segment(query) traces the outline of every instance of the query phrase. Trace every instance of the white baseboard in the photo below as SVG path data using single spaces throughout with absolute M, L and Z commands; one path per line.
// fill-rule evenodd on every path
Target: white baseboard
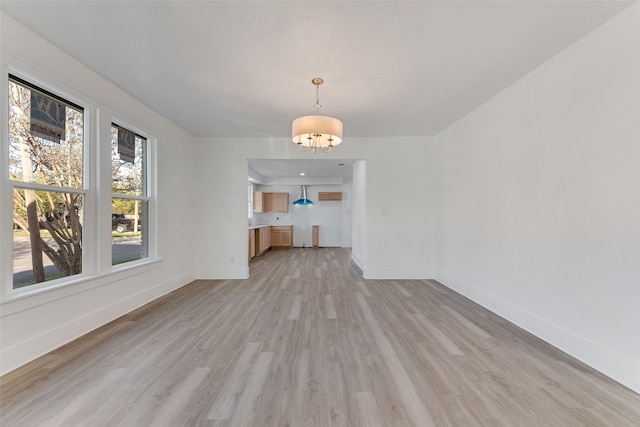
M 354 263 L 361 269 L 359 270 L 364 270 L 364 262 L 356 255 L 352 253 L 351 258 Z
M 3 348 L 0 354 L 0 375 L 4 375 L 108 323 L 190 282 L 193 278 L 191 274 L 187 274 L 146 289 L 136 294 L 128 295 L 124 298 L 86 314 L 62 325 L 57 326 L 7 348 Z
M 590 340 L 562 327 L 489 294 L 442 271 L 436 271 L 435 278 L 444 285 L 466 297 L 501 317 L 520 327 L 557 348 L 595 369 L 614 380 L 640 394 L 640 363 L 604 347 Z
M 404 279 L 409 280 L 427 280 L 433 278 L 433 268 L 428 268 L 412 269 L 381 269 L 369 268 L 363 269 L 363 278 L 368 279 L 391 280 L 395 279 L 402 280 Z

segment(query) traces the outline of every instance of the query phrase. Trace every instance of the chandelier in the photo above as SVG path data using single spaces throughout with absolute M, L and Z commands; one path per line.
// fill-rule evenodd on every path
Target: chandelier
M 319 115 L 320 106 L 318 95 L 319 86 L 325 81 L 321 78 L 317 77 L 311 81 L 316 87 L 316 102 L 314 106 L 316 110 L 316 114 L 297 118 L 292 123 L 292 141 L 297 144 L 302 151 L 312 151 L 314 154 L 318 148 L 325 152 L 331 151 L 331 148 L 342 142 L 342 137 L 343 125 L 341 121 L 335 118 L 326 116 Z

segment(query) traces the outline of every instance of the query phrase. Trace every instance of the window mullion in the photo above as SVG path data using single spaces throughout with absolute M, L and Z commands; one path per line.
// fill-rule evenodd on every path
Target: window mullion
M 118 193 L 112 193 L 112 198 L 124 199 L 131 200 L 150 201 L 151 199 L 150 197 L 146 196 L 131 195 Z
M 13 188 L 17 188 L 30 190 L 66 193 L 80 194 L 84 195 L 88 194 L 89 190 L 82 188 L 69 187 L 61 186 L 54 186 L 32 182 L 11 181 Z

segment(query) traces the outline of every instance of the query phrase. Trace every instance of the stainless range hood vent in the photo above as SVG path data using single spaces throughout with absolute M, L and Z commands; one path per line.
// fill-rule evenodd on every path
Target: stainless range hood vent
M 307 186 L 301 185 L 301 194 L 300 199 L 297 200 L 292 203 L 295 205 L 313 205 L 313 202 L 307 198 L 307 194 L 306 187 Z

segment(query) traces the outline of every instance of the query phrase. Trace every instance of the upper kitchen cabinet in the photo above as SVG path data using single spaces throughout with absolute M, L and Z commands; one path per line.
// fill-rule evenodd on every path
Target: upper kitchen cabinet
M 321 201 L 341 201 L 342 199 L 342 192 L 319 192 L 318 195 L 318 200 Z
M 263 213 L 262 212 L 284 213 L 288 212 L 289 198 L 289 194 L 282 192 L 269 192 L 255 191 L 253 204 L 255 212 Z
M 262 192 L 262 212 L 284 213 L 288 212 L 289 202 L 289 193 L 280 192 L 276 193 L 272 193 Z
M 253 204 L 253 208 L 254 212 L 263 212 L 263 192 L 259 191 L 254 191 Z

